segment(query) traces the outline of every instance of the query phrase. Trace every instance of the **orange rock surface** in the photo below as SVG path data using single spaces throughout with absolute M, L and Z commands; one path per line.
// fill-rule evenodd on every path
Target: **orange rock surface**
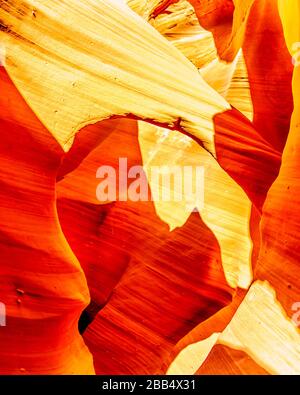
M 278 374 L 300 374 L 300 369 L 300 249 L 299 245 L 300 153 L 300 0 L 268 0 L 189 0 L 101 0 L 57 1 L 12 0 L 0 2 L 0 102 L 1 160 L 0 216 L 0 374 Z M 199 166 L 203 172 L 203 194 L 181 199 L 175 198 L 183 185 L 161 185 L 151 171 L 160 166 L 163 176 L 173 178 L 182 168 Z M 114 173 L 116 188 L 113 198 L 99 198 L 100 168 Z M 139 173 L 121 184 L 129 169 Z M 165 200 L 159 198 L 165 193 L 172 197 Z M 126 173 L 120 164 L 126 158 Z M 143 187 L 147 190 L 145 199 L 141 199 Z M 197 180 L 193 172 L 190 185 Z M 133 190 L 137 199 L 130 199 Z

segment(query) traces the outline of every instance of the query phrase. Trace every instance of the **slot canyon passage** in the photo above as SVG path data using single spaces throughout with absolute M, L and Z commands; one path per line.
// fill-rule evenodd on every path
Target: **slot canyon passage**
M 94 375 L 180 374 L 265 375 L 300 374 L 300 40 L 300 0 L 0 0 L 0 178 L 0 375 Z

